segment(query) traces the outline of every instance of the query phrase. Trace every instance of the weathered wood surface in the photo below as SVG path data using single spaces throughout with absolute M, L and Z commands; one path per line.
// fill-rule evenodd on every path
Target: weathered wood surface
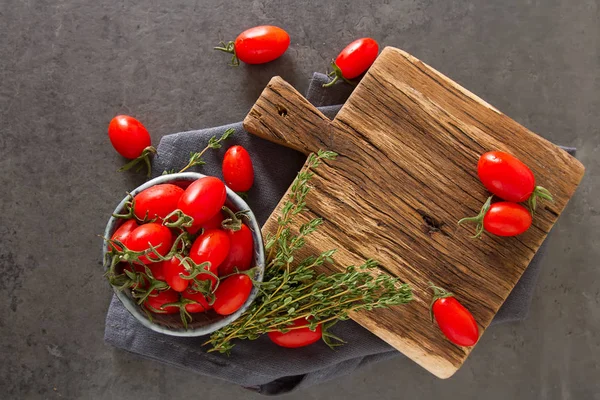
M 527 266 L 574 192 L 584 172 L 583 166 L 566 152 L 517 123 L 443 75 L 403 51 L 388 47 L 381 54 L 334 120 L 330 121 L 281 78 L 273 78 L 244 121 L 245 128 L 252 134 L 307 153 L 321 149 L 332 150 L 340 154 L 335 161 L 328 161 L 317 170 L 307 202 L 310 211 L 298 220 L 298 224 L 318 216 L 326 221 L 316 234 L 310 238 L 307 251 L 321 251 L 337 248 L 335 270 L 371 258 L 379 260 L 384 271 L 401 278 L 413 286 L 416 301 L 406 306 L 355 314 L 351 318 L 442 379 L 451 376 L 463 363 L 471 350 L 451 344 L 430 321 L 428 310 L 432 295 L 427 289 L 429 280 L 455 293 L 476 318 L 483 333 Z M 526 233 L 514 238 L 493 237 L 487 234 L 480 240 L 470 239 L 474 227 L 458 228 L 456 222 L 464 216 L 476 215 L 488 194 L 477 178 L 476 167 L 479 155 L 488 150 L 506 150 L 524 161 L 534 172 L 538 183 L 549 189 L 555 197 L 554 203 L 543 202 L 536 213 L 533 226 Z M 276 231 L 278 207 L 263 228 L 263 233 Z

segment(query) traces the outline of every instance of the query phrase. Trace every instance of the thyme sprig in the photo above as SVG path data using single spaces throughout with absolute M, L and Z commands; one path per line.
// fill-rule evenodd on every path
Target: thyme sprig
M 206 147 L 202 151 L 198 152 L 192 152 L 190 155 L 190 159 L 187 165 L 178 172 L 184 172 L 190 168 L 198 165 L 202 165 L 207 164 L 201 158 L 208 149 L 218 149 L 222 147 L 222 142 L 226 140 L 236 132 L 233 128 L 228 128 L 219 139 L 215 136 L 211 137 Z

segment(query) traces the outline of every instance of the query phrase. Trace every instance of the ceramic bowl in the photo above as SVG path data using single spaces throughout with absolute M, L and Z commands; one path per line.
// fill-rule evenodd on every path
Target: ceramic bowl
M 252 303 L 258 293 L 258 289 L 255 285 L 243 306 L 233 314 L 226 316 L 217 315 L 212 309 L 207 312 L 192 314 L 193 320 L 185 329 L 178 314 L 152 314 L 151 321 L 144 309 L 136 303 L 129 290 L 120 291 L 113 287 L 117 297 L 128 311 L 142 324 L 148 328 L 161 333 L 174 336 L 193 337 L 207 335 L 223 327 L 236 320 Z M 244 222 L 252 232 L 254 243 L 254 267 L 257 267 L 253 279 L 260 282 L 263 278 L 265 262 L 264 246 L 260 228 L 254 215 L 245 201 L 233 191 L 227 187 L 227 199 L 225 205 L 234 211 L 248 210 L 247 217 Z M 194 181 L 205 176 L 201 174 L 192 172 L 187 172 L 160 176 L 148 181 L 131 192 L 132 196 L 154 185 L 167 183 L 174 184 L 185 188 Z M 108 222 L 103 237 L 111 238 L 114 231 L 125 221 L 111 216 Z M 125 197 L 114 210 L 114 214 L 122 213 L 128 197 Z M 102 248 L 103 260 L 108 250 L 106 241 Z

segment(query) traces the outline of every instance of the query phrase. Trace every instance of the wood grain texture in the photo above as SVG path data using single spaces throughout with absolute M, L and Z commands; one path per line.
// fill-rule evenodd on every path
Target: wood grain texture
M 332 271 L 373 258 L 380 261 L 382 271 L 399 277 L 412 285 L 416 299 L 409 305 L 354 314 L 352 318 L 440 378 L 450 377 L 463 363 L 471 350 L 451 344 L 430 321 L 428 311 L 432 295 L 427 288 L 429 280 L 453 292 L 474 315 L 483 333 L 527 266 L 574 192 L 583 175 L 584 167 L 566 152 L 530 131 L 432 68 L 401 50 L 388 47 L 381 54 L 333 121 L 327 119 L 280 77 L 273 78 L 244 121 L 244 127 L 255 135 L 307 153 L 321 149 L 332 150 L 340 154 L 335 161 L 328 161 L 317 170 L 307 202 L 309 212 L 297 218 L 297 225 L 318 216 L 325 220 L 320 230 L 309 239 L 305 252 L 318 252 L 334 248 L 338 249 Z M 476 166 L 480 154 L 491 149 L 513 153 L 532 169 L 538 182 L 554 194 L 554 203 L 543 202 L 538 208 L 533 225 L 526 233 L 514 238 L 500 238 L 485 234 L 481 240 L 470 239 L 474 228 L 458 228 L 456 222 L 464 216 L 476 215 L 489 194 L 477 178 Z M 274 232 L 284 198 L 263 228 L 263 233 Z

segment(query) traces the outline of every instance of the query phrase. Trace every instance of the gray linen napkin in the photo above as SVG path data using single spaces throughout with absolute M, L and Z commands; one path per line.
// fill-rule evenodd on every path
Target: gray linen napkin
M 401 355 L 387 344 L 351 320 L 342 322 L 333 327 L 332 332 L 348 342 L 333 352 L 322 342 L 300 349 L 284 349 L 273 344 L 264 336 L 255 341 L 238 341 L 230 356 L 206 352 L 201 345 L 205 338 L 182 338 L 166 336 L 145 328 L 133 318 L 114 295 L 106 319 L 105 341 L 114 346 L 153 359 L 237 384 L 267 395 L 282 394 L 298 388 L 309 386 L 351 373 L 370 364 Z M 305 161 L 305 157 L 299 153 L 248 134 L 243 130 L 242 123 L 163 136 L 158 148 L 158 153 L 153 162 L 153 174 L 158 177 L 164 170 L 179 169 L 186 165 L 190 152 L 202 150 L 211 136 L 219 136 L 228 128 L 234 128 L 236 132 L 221 150 L 207 152 L 205 158 L 207 164 L 197 168 L 198 172 L 221 177 L 220 165 L 223 155 L 227 148 L 235 144 L 243 145 L 252 156 L 255 170 L 255 184 L 248 194 L 248 203 L 253 210 L 260 224 L 265 222 Z M 534 286 L 538 276 L 544 251 L 543 245 L 491 324 L 525 319 L 529 310 Z M 328 80 L 324 74 L 314 73 L 306 97 L 327 116 L 333 118 L 353 88 L 342 83 L 326 90 L 321 85 Z M 573 155 L 575 149 L 566 149 Z

